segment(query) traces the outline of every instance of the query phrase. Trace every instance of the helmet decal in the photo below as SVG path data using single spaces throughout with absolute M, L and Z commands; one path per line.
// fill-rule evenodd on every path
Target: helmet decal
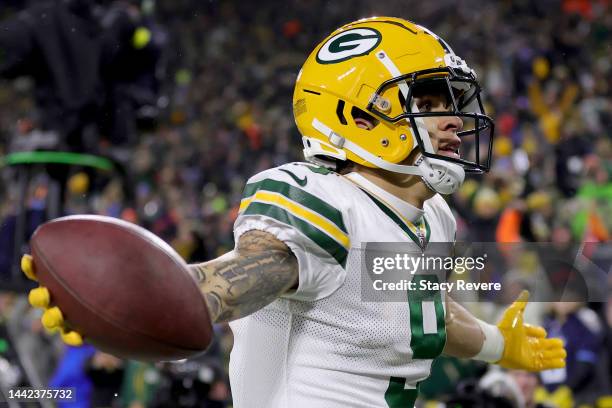
M 336 63 L 350 59 L 354 57 L 365 55 L 377 47 L 381 41 L 382 37 L 379 31 L 371 28 L 356 28 L 344 31 L 332 37 L 321 46 L 316 56 L 317 63 L 325 64 Z

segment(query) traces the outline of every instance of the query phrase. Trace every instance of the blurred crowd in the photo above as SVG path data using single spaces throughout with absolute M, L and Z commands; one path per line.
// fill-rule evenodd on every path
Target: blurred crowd
M 127 44 L 138 51 L 153 43 L 157 50 L 147 69 L 133 72 L 136 90 L 130 106 L 120 108 L 134 113 L 130 120 L 113 122 L 113 128 L 99 126 L 95 138 L 86 140 L 90 152 L 112 157 L 122 171 L 104 173 L 72 166 L 63 177 L 64 214 L 93 213 L 119 217 L 143 225 L 168 242 L 189 262 L 205 261 L 233 249 L 232 228 L 244 184 L 254 173 L 290 161 L 301 160 L 301 141 L 292 119 L 291 98 L 296 74 L 309 52 L 325 35 L 346 22 L 371 15 L 392 15 L 416 21 L 442 36 L 477 73 L 484 90 L 487 112 L 497 122 L 491 173 L 469 179 L 450 200 L 458 221 L 458 242 L 551 243 L 560 248 L 598 242 L 589 255 L 610 269 L 612 220 L 612 64 L 610 56 L 612 14 L 607 0 L 478 1 L 399 2 L 296 0 L 270 2 L 144 0 L 111 2 L 115 8 L 129 4 L 129 16 L 148 16 L 128 29 Z M 602 282 L 607 297 L 597 300 L 566 293 L 551 303 L 534 303 L 529 318 L 565 340 L 569 355 L 567 369 L 541 374 L 489 372 L 480 364 L 443 358 L 435 363 L 433 377 L 422 385 L 422 400 L 452 400 L 461 406 L 503 406 L 470 398 L 507 398 L 522 406 L 610 406 L 612 331 L 612 280 Z M 41 384 L 79 384 L 96 406 L 225 406 L 231 402 L 226 370 L 232 335 L 227 327 L 220 325 L 214 350 L 196 362 L 159 366 L 120 361 L 89 348 L 62 348 L 35 323 L 34 311 L 24 312 L 28 317 L 13 331 L 31 336 L 33 347 L 44 347 L 53 357 L 39 371 Z M 0 156 L 13 152 L 20 139 L 30 137 L 43 126 L 37 84 L 30 74 L 0 81 Z M 15 363 L 21 354 L 10 338 L 10 317 L 19 311 L 22 297 L 5 292 L 0 300 L 0 374 L 12 372 L 12 384 L 28 384 L 28 368 Z M 511 259 L 512 271 L 502 277 L 507 293 L 489 308 L 475 306 L 475 313 L 491 319 L 517 289 L 530 288 L 542 266 L 538 253 L 526 247 Z M 12 224 L 18 203 L 13 168 L 4 167 L 0 187 L 0 271 L 9 268 Z M 25 206 L 30 215 L 43 214 L 52 176 L 43 170 L 33 175 Z M 31 3 L 15 0 L 0 4 L 0 19 L 10 19 Z M 115 87 L 107 101 L 124 100 Z

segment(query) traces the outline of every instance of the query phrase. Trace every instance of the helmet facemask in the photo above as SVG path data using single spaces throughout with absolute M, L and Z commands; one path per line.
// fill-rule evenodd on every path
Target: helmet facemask
M 409 125 L 415 140 L 423 156 L 458 164 L 468 173 L 483 173 L 490 169 L 494 124 L 492 119 L 486 116 L 480 95 L 480 88 L 472 73 L 467 74 L 449 67 L 420 71 L 396 77 L 384 82 L 376 91 L 367 107 L 368 112 L 384 121 L 398 124 L 405 120 Z M 460 118 L 463 122 L 462 128 L 456 133 L 461 140 L 460 157 L 456 158 L 438 154 L 433 150 L 422 117 L 452 116 Z M 448 103 L 448 110 L 440 112 L 419 111 L 415 100 L 426 94 L 442 95 Z M 382 108 L 388 108 L 389 100 L 399 100 L 404 112 L 390 117 Z

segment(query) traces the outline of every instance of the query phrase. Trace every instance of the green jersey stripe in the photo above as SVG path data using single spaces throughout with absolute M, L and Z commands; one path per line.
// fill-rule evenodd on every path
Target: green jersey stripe
M 293 186 L 285 182 L 271 179 L 265 179 L 258 182 L 247 184 L 243 194 L 243 199 L 247 198 L 253 195 L 259 190 L 263 190 L 278 193 L 310 209 L 326 218 L 337 226 L 341 230 L 345 233 L 348 233 L 342 218 L 342 213 L 338 210 L 324 201 L 313 195 L 299 188 Z
M 335 240 L 324 232 L 309 223 L 281 208 L 270 204 L 258 202 L 251 202 L 244 211 L 242 215 L 258 215 L 267 216 L 289 225 L 295 228 L 305 235 L 337 261 L 344 269 L 348 255 L 348 250 L 341 245 Z

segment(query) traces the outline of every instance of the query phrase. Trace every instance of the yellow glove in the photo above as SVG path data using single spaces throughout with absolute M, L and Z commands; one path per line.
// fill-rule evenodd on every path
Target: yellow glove
M 523 313 L 529 297 L 529 292 L 524 290 L 517 299 L 504 313 L 497 326 L 501 332 L 505 342 L 503 354 L 501 360 L 497 362 L 500 366 L 510 369 L 522 369 L 530 371 L 538 371 L 565 367 L 565 361 L 566 353 L 562 340 L 557 338 L 546 338 L 547 334 L 543 327 L 527 325 L 523 321 Z
M 540 403 L 551 404 L 557 408 L 570 408 L 575 407 L 572 392 L 570 388 L 566 386 L 560 386 L 554 392 L 549 393 L 542 387 L 537 387 L 534 393 L 534 401 Z
M 78 333 L 69 329 L 64 319 L 62 311 L 56 306 L 52 306 L 52 299 L 49 291 L 45 286 L 40 286 L 30 291 L 28 298 L 30 305 L 36 308 L 44 309 L 41 321 L 44 327 L 50 332 L 54 332 L 59 330 L 63 341 L 67 344 L 73 346 L 79 346 L 83 344 L 82 336 Z M 21 260 L 21 268 L 24 274 L 30 279 L 34 281 L 38 281 L 36 274 L 34 262 L 31 255 L 25 254 Z

